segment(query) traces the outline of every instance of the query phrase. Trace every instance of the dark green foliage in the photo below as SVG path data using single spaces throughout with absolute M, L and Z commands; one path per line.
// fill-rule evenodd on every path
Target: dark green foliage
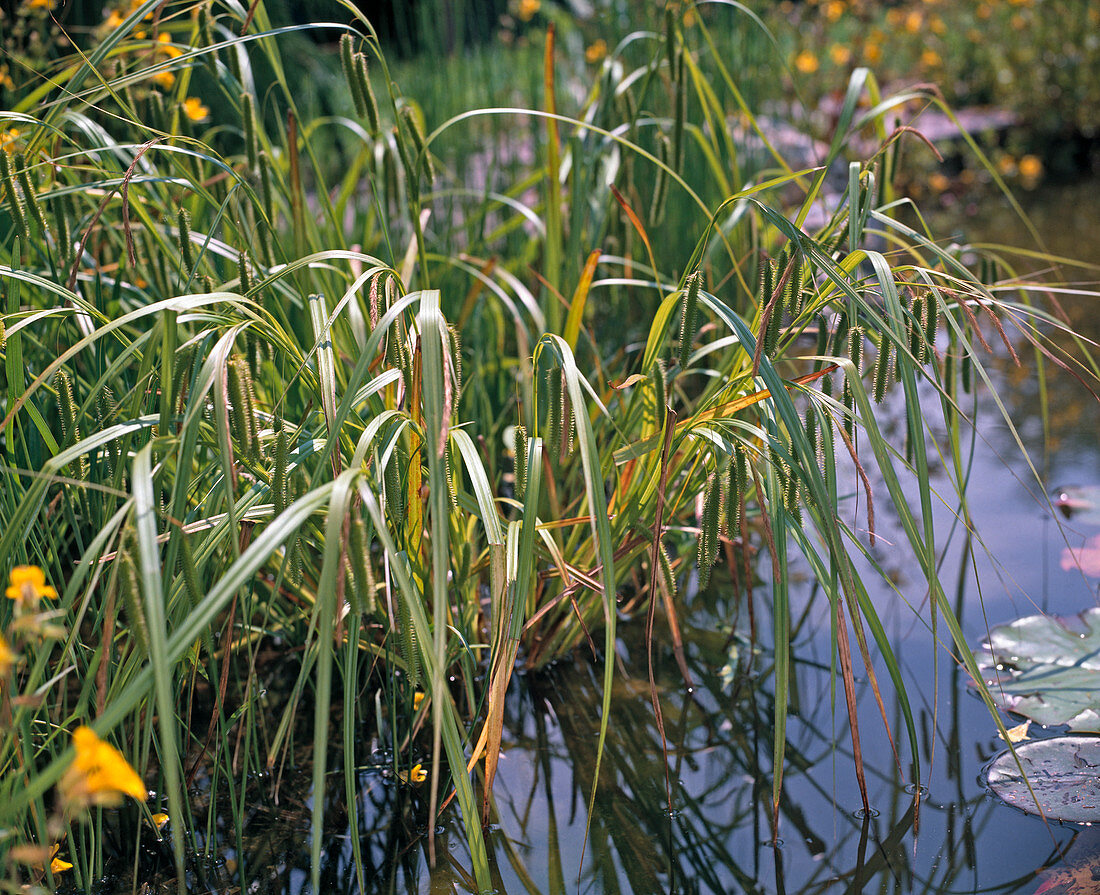
M 674 79 L 673 86 L 675 97 L 675 105 L 673 117 L 672 153 L 672 167 L 678 174 L 683 171 L 685 148 L 684 134 L 686 118 L 687 96 L 687 79 L 684 60 L 684 54 L 683 50 L 676 50 L 670 68 Z
M 654 181 L 649 220 L 651 226 L 659 225 L 663 219 L 669 193 L 670 179 L 667 173 L 663 167 L 657 167 L 654 176 Z M 669 139 L 664 133 L 660 133 L 657 138 L 656 145 L 656 156 L 663 165 L 668 165 L 671 153 Z
M 244 130 L 245 147 L 249 171 L 256 171 L 258 167 L 258 157 L 259 149 L 256 129 L 254 103 L 251 93 L 245 92 L 241 94 L 241 113 Z
M 665 364 L 663 360 L 658 358 L 651 367 L 649 373 L 649 378 L 653 386 L 655 414 L 655 421 L 658 430 L 663 430 L 667 414 L 668 404 L 668 397 Z

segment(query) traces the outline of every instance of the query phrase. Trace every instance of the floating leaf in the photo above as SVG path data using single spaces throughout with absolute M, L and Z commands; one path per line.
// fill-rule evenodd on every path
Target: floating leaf
M 1026 721 L 1023 723 L 1006 730 L 1007 738 L 999 732 L 997 734 L 999 738 L 1013 744 L 1019 743 L 1030 739 L 1028 734 L 1031 721 Z
M 1043 615 L 1027 617 L 993 629 L 986 644 L 977 652 L 976 657 L 992 697 L 1003 708 L 1043 725 L 1068 725 L 1071 730 L 1082 732 L 1100 732 L 1100 608 L 1092 608 L 1069 620 Z
M 1063 736 L 1030 741 L 1015 748 L 1015 757 L 1011 751 L 1002 752 L 991 761 L 985 770 L 985 781 L 990 790 L 1010 805 L 1032 814 L 1038 814 L 1040 807 L 1045 818 L 1074 823 L 1100 823 L 1100 739 L 1081 736 Z M 1021 774 L 1021 766 L 1026 777 Z
M 1084 546 L 1077 548 L 1063 548 L 1060 564 L 1062 569 L 1068 571 L 1075 569 L 1086 575 L 1093 577 L 1100 577 L 1100 535 L 1096 535 L 1086 541 Z
M 1080 522 L 1092 524 L 1100 524 L 1100 486 L 1073 486 L 1060 489 L 1052 496 L 1052 503 L 1068 518 L 1075 518 Z

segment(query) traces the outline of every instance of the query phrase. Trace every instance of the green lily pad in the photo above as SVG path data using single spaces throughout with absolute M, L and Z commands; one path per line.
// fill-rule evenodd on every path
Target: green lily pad
M 1093 485 L 1091 486 L 1073 486 L 1060 489 L 1052 497 L 1052 503 L 1057 508 L 1068 518 L 1074 518 L 1080 523 L 1100 524 L 1100 487 Z
M 1074 823 L 1100 823 L 1100 739 L 1083 736 L 1062 736 L 1026 742 L 1015 747 L 1015 758 L 1009 750 L 999 754 L 986 766 L 985 781 L 989 789 L 1009 804 L 1032 814 L 1042 813 L 1048 819 Z
M 1031 616 L 992 629 L 988 640 L 975 655 L 992 698 L 1003 708 L 1043 725 L 1065 725 L 1076 732 L 1100 732 L 1100 608 L 1092 608 L 1070 620 L 1049 616 Z

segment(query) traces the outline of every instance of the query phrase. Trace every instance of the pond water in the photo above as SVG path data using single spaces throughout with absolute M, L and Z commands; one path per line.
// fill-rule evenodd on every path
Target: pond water
M 890 519 L 880 519 L 881 542 L 872 552 L 897 584 L 871 595 L 898 655 L 917 725 L 922 797 L 916 810 L 909 747 L 883 663 L 876 664 L 898 761 L 865 673 L 859 679 L 860 734 L 872 813 L 862 814 L 842 686 L 831 672 L 828 606 L 806 577 L 794 596 L 793 676 L 778 843 L 772 840 L 771 804 L 773 690 L 768 587 L 755 587 L 755 619 L 760 641 L 747 676 L 729 673 L 752 653 L 746 607 L 720 575 L 707 591 L 690 596 L 682 620 L 693 687 L 686 686 L 669 647 L 667 629 L 659 619 L 653 652 L 665 737 L 664 747 L 650 700 L 642 615 L 622 624 L 609 731 L 593 811 L 588 811 L 596 758 L 601 670 L 582 653 L 542 673 L 518 676 L 509 697 L 490 845 L 499 895 L 575 893 L 923 893 L 1096 892 L 1068 884 L 1069 872 L 1100 866 L 1100 845 L 1091 829 L 1049 824 L 1000 803 L 980 785 L 981 768 L 1002 746 L 985 706 L 969 692 L 943 626 L 933 635 L 925 588 Z M 969 538 L 960 524 L 942 537 L 943 577 L 970 644 L 979 643 L 988 627 L 1038 612 L 1069 614 L 1097 605 L 1096 582 L 1059 565 L 1066 546 L 1079 546 L 1099 529 L 1055 519 L 1043 494 L 1054 487 L 1100 481 L 1100 405 L 1078 387 L 1054 384 L 1049 450 L 1044 453 L 1036 420 L 1032 374 L 1003 370 L 1002 387 L 1044 481 L 1036 483 L 991 401 L 978 404 L 970 496 L 976 534 Z M 436 832 L 437 866 L 429 869 L 424 793 L 390 779 L 385 754 L 376 753 L 358 775 L 361 797 L 357 830 L 366 874 L 357 879 L 340 773 L 332 778 L 323 888 L 328 892 L 454 893 L 474 891 L 462 832 L 453 812 L 445 813 Z M 221 857 L 244 862 L 252 893 L 307 891 L 309 788 L 304 776 L 281 781 L 279 804 L 257 808 L 246 820 L 244 856 L 223 848 Z M 1045 211 L 1039 196 L 1024 197 L 1054 250 L 1100 263 L 1098 231 Z M 1073 214 L 1100 220 L 1100 184 L 1071 190 Z M 987 224 L 997 242 L 1023 241 L 995 216 Z M 210 890 L 230 891 L 225 864 L 210 867 Z M 951 529 L 951 507 L 939 506 L 941 532 Z M 1067 198 L 1052 189 L 1048 199 L 1060 208 Z M 982 225 L 971 220 L 968 232 L 983 240 Z M 1074 230 L 1062 237 L 1059 222 Z

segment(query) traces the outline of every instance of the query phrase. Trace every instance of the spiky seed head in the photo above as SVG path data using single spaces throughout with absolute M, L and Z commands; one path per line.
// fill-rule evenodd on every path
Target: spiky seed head
M 699 587 L 704 589 L 709 581 L 712 568 L 717 557 L 719 542 L 719 532 L 721 501 L 721 490 L 719 476 L 713 472 L 708 479 L 704 493 L 702 514 L 700 522 L 700 535 L 698 545 L 698 556 L 700 580 Z
M 698 301 L 702 283 L 702 275 L 699 271 L 695 271 L 686 278 L 682 298 L 682 307 L 679 346 L 679 361 L 681 369 L 686 368 L 696 333 Z
M 892 360 L 893 342 L 883 334 L 880 341 L 878 353 L 875 361 L 874 374 L 874 386 L 873 393 L 876 403 L 882 402 L 891 383 L 894 366 Z
M 528 457 L 528 440 L 526 428 L 521 425 L 516 425 L 513 430 L 514 493 L 517 499 L 522 500 L 526 494 Z

